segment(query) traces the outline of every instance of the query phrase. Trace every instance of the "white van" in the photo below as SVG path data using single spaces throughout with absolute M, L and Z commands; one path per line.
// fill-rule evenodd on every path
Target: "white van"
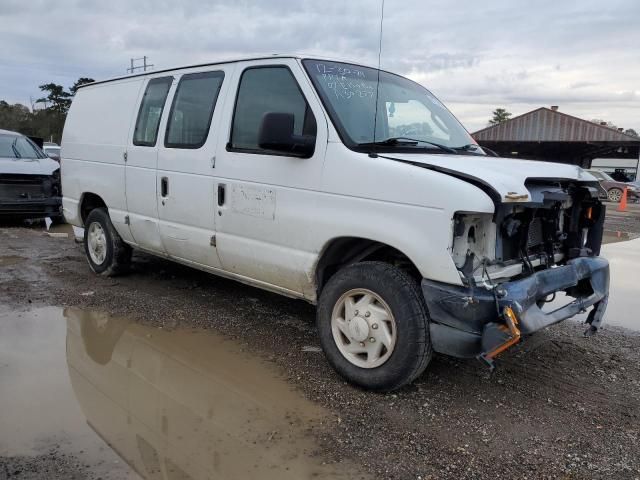
M 85 247 L 90 268 L 100 275 L 123 273 L 135 248 L 226 277 L 317 304 L 319 337 L 330 364 L 352 383 L 375 390 L 392 390 L 412 381 L 425 369 L 434 351 L 460 357 L 477 357 L 493 365 L 494 357 L 524 336 L 590 308 L 589 331 L 594 333 L 601 324 L 608 297 L 608 262 L 599 255 L 605 214 L 594 178 L 576 166 L 493 157 L 479 147 L 452 114 L 427 89 L 401 76 L 355 64 L 291 56 L 271 56 L 152 72 L 85 85 L 77 91 L 64 128 L 62 170 L 64 215 L 72 225 L 85 226 Z M 543 306 L 560 291 L 575 299 L 553 312 Z

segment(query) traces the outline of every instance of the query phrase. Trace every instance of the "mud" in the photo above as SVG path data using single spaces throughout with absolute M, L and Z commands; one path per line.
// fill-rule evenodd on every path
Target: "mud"
M 640 478 L 640 335 L 611 323 L 637 328 L 632 320 L 638 318 L 636 276 L 632 274 L 613 288 L 621 293 L 610 304 L 609 327 L 594 337 L 583 338 L 584 325 L 568 321 L 537 334 L 504 355 L 492 375 L 480 363 L 435 356 L 424 375 L 411 386 L 391 395 L 373 394 L 350 387 L 332 371 L 317 348 L 313 306 L 271 294 L 142 254 L 134 254 L 134 270 L 130 275 L 116 278 L 99 278 L 90 273 L 80 247 L 71 238 L 48 238 L 38 229 L 0 228 L 0 257 L 16 255 L 27 259 L 17 264 L 0 266 L 0 304 L 2 309 L 29 311 L 50 305 L 102 312 L 132 321 L 125 329 L 154 333 L 212 330 L 212 346 L 217 341 L 231 342 L 247 362 L 256 362 L 281 380 L 287 393 L 322 410 L 321 419 L 306 419 L 303 412 L 295 429 L 308 444 L 300 455 L 329 467 L 351 465 L 339 470 L 348 476 L 369 475 L 379 478 L 411 479 L 420 478 Z M 0 459 L 0 472 L 22 461 L 36 461 L 58 445 L 52 456 L 67 468 L 77 462 L 82 466 L 77 475 L 99 476 L 89 446 L 85 452 L 62 448 L 65 444 L 44 438 L 39 451 L 27 451 L 18 434 L 5 435 L 6 428 L 0 428 L 1 443 L 20 447 Z M 251 437 L 229 419 L 228 428 L 238 434 L 239 441 L 248 438 L 288 443 L 278 434 L 261 438 L 259 428 Z M 629 254 L 622 252 L 619 261 L 612 259 L 613 268 L 630 270 Z M 182 391 L 179 375 L 167 378 L 162 388 Z M 207 389 L 189 396 L 204 403 L 214 397 Z M 635 243 L 631 241 L 605 247 L 605 255 L 617 255 L 617 247 Z M 165 450 L 156 447 L 158 458 L 175 449 L 168 444 Z M 0 360 L 0 379 L 5 377 L 5 361 Z M 108 465 L 113 452 L 101 457 Z M 235 362 L 221 360 L 231 370 Z M 233 409 L 231 416 L 247 419 Z M 43 461 L 43 469 L 54 467 Z

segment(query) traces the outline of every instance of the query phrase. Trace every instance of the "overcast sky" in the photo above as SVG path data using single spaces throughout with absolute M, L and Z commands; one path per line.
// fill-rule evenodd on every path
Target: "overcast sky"
M 381 67 L 404 74 L 423 84 L 447 104 L 471 132 L 484 127 L 494 107 L 503 107 L 517 115 L 541 106 L 558 105 L 563 112 L 589 119 L 600 118 L 640 131 L 640 1 L 636 0 L 489 0 L 485 2 L 444 0 L 386 0 Z M 38 85 L 52 81 L 69 87 L 80 75 L 100 79 L 124 74 L 131 57 L 149 56 L 156 69 L 253 54 L 300 52 L 351 59 L 370 64 L 376 64 L 380 7 L 379 0 L 158 0 L 0 0 L 0 99 L 28 104 L 30 97 L 39 98 Z

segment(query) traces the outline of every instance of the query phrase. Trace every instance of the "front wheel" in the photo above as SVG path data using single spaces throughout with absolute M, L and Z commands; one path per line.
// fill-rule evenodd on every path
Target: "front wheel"
M 85 222 L 84 241 L 85 252 L 91 269 L 97 274 L 108 276 L 112 276 L 123 273 L 128 269 L 130 263 L 132 251 L 130 246 L 125 243 L 115 229 L 109 217 L 107 210 L 103 208 L 97 208 L 90 212 Z
M 342 376 L 352 383 L 367 389 L 385 391 L 397 389 L 411 382 L 423 372 L 431 358 L 432 352 L 429 334 L 429 321 L 425 303 L 417 282 L 407 273 L 392 265 L 381 262 L 363 262 L 345 267 L 334 275 L 323 289 L 318 303 L 317 322 L 321 344 L 329 362 Z

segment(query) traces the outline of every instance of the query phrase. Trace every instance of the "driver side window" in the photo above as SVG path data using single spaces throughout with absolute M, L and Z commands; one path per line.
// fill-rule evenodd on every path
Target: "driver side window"
M 269 151 L 260 148 L 258 144 L 259 131 L 264 114 L 269 112 L 290 113 L 294 115 L 294 135 L 316 135 L 316 121 L 295 79 L 289 69 L 283 66 L 276 67 L 254 67 L 248 68 L 244 71 L 240 80 L 233 119 L 229 149 L 259 153 L 268 153 Z

